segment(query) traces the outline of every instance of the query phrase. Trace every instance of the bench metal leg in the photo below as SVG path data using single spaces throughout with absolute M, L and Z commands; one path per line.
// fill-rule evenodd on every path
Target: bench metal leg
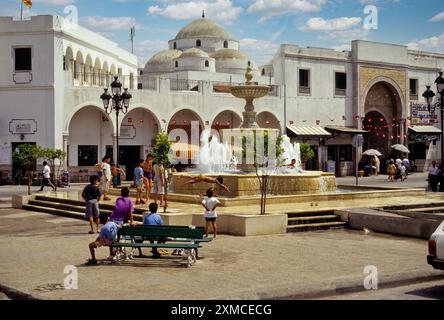
M 196 250 L 194 249 L 186 249 L 186 253 L 187 265 L 186 263 L 187 268 L 189 268 L 194 264 L 192 263 L 196 263 L 197 260 L 196 255 Z

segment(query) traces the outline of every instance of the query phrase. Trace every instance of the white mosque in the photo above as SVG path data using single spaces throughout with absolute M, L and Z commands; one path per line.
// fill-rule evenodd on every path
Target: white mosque
M 364 148 L 375 148 L 386 154 L 391 145 L 397 143 L 409 144 L 413 157 L 421 169 L 430 160 L 439 158 L 439 124 L 426 112 L 422 95 L 426 85 L 433 84 L 438 72 L 444 68 L 444 54 L 413 51 L 402 45 L 353 40 L 350 51 L 341 52 L 322 48 L 303 48 L 296 45 L 282 44 L 272 60 L 264 66 L 257 66 L 225 29 L 204 16 L 186 25 L 168 44 L 169 48 L 154 55 L 142 66 L 135 55 L 121 48 L 113 41 L 79 26 L 72 26 L 60 16 L 40 15 L 20 22 L 10 17 L 0 17 L 0 94 L 0 177 L 2 184 L 11 181 L 19 168 L 12 162 L 12 153 L 20 144 L 31 143 L 64 150 L 69 154 L 64 165 L 69 171 L 73 182 L 85 180 L 94 170 L 94 165 L 105 153 L 113 154 L 116 161 L 117 125 L 119 129 L 120 162 L 130 174 L 136 162 L 150 151 L 155 135 L 162 130 L 183 129 L 190 133 L 192 121 L 198 122 L 200 131 L 206 128 L 222 129 L 240 127 L 244 102 L 229 94 L 229 86 L 243 83 L 248 61 L 252 61 L 256 73 L 255 82 L 271 86 L 270 95 L 257 101 L 258 122 L 261 127 L 280 129 L 294 140 L 311 144 L 317 156 L 307 167 L 326 170 L 328 162 L 335 161 L 337 175 L 352 175 L 356 156 L 351 144 L 354 134 L 365 133 L 366 140 Z M 118 119 L 105 113 L 100 97 L 104 87 L 108 87 L 115 74 L 133 96 L 128 113 Z

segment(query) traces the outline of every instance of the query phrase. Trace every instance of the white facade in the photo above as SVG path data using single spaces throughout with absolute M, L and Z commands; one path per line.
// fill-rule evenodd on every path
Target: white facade
M 141 76 L 140 63 L 135 56 L 98 34 L 80 27 L 73 29 L 58 16 L 36 16 L 27 21 L 14 21 L 9 17 L 0 17 L 0 68 L 5 71 L 0 74 L 0 144 L 1 150 L 0 171 L 9 175 L 12 171 L 12 148 L 16 143 L 33 142 L 43 146 L 63 149 L 69 153 L 68 164 L 72 175 L 93 168 L 81 165 L 81 149 L 89 145 L 97 148 L 97 160 L 116 147 L 116 118 L 105 114 L 99 97 L 112 80 L 112 75 L 120 75 L 120 79 L 133 95 L 129 113 L 118 118 L 120 144 L 136 161 L 148 151 L 157 132 L 177 128 L 186 128 L 195 119 L 202 127 L 225 128 L 240 126 L 245 101 L 234 98 L 228 91 L 229 85 L 245 82 L 244 74 L 249 57 L 240 51 L 239 43 L 208 19 L 198 19 L 182 29 L 176 38 L 169 42 L 170 49 L 156 54 L 146 64 Z M 425 85 L 433 85 L 438 71 L 444 69 L 444 55 L 412 51 L 403 46 L 354 40 L 351 51 L 339 52 L 331 49 L 301 48 L 295 45 L 282 45 L 270 63 L 257 69 L 256 82 L 272 85 L 272 90 L 268 96 L 255 102 L 259 124 L 264 127 L 279 128 L 284 132 L 287 127 L 345 127 L 361 129 L 367 113 L 379 112 L 387 123 L 389 136 L 396 135 L 392 142 L 408 143 L 408 128 L 412 126 L 410 102 L 421 102 Z M 340 134 L 327 139 L 316 137 L 293 137 L 300 141 L 307 141 L 318 149 L 318 165 L 322 170 L 337 146 L 338 153 L 349 152 L 352 135 Z M 32 71 L 15 71 L 15 50 L 19 47 L 32 48 Z M 386 105 L 369 105 L 374 96 L 384 90 L 394 95 Z M 428 143 L 426 159 L 439 159 L 438 144 Z M 409 94 L 409 79 L 417 79 L 417 96 Z M 337 73 L 346 78 L 346 87 L 342 89 L 336 86 Z M 20 134 L 16 129 L 18 124 L 30 125 L 31 131 Z M 350 157 L 335 156 L 337 161 L 350 162 Z

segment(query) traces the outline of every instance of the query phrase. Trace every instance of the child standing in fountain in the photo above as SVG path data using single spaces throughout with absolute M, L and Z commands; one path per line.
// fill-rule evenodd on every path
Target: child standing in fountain
M 205 210 L 204 216 L 206 221 L 205 228 L 205 236 L 208 237 L 210 225 L 212 226 L 214 237 L 215 239 L 217 236 L 217 215 L 216 208 L 220 206 L 221 202 L 215 197 L 213 188 L 211 188 L 207 190 L 206 197 L 202 202 L 202 206 L 206 209 Z

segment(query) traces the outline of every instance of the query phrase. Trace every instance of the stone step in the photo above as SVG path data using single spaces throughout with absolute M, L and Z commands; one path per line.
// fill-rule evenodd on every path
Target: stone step
M 288 232 L 299 232 L 318 231 L 323 230 L 338 229 L 342 229 L 346 227 L 347 223 L 345 222 L 329 222 L 327 223 L 316 223 L 310 224 L 294 225 L 288 226 L 287 231 Z
M 71 199 L 61 198 L 46 196 L 37 196 L 35 201 L 40 201 L 56 203 L 65 205 L 69 205 L 75 207 L 79 207 L 83 208 L 82 212 L 85 212 L 85 202 L 81 200 L 75 200 Z M 114 207 L 114 203 L 102 203 L 104 202 L 98 204 L 101 210 L 113 211 Z M 146 209 L 135 208 L 135 212 L 134 213 L 139 215 L 143 215 L 144 212 L 148 211 L 148 208 Z
M 25 210 L 33 211 L 37 212 L 41 212 L 50 214 L 64 217 L 77 219 L 81 220 L 85 220 L 85 214 L 83 210 L 83 212 L 75 211 L 67 209 L 62 209 L 55 207 L 51 207 L 43 205 L 30 204 L 26 204 L 21 207 Z M 143 215 L 135 214 L 134 215 L 134 221 L 143 222 Z M 105 212 L 106 214 L 110 214 L 112 212 L 106 211 Z
M 47 207 L 62 210 L 72 211 L 74 212 L 85 213 L 85 205 L 79 206 L 81 205 L 67 204 L 52 201 L 34 200 L 30 200 L 28 204 L 43 207 Z M 111 214 L 113 210 L 106 209 L 99 205 L 100 211 L 107 214 Z
M 291 212 L 287 213 L 289 219 L 293 218 L 306 217 L 314 217 L 326 215 L 333 215 L 334 213 L 334 211 L 330 210 L 324 210 L 320 209 L 318 210 L 314 210 L 298 212 Z
M 309 224 L 318 223 L 336 222 L 340 221 L 340 217 L 335 215 L 324 215 L 320 216 L 310 216 L 306 217 L 290 218 L 288 220 L 288 226 L 295 225 Z

